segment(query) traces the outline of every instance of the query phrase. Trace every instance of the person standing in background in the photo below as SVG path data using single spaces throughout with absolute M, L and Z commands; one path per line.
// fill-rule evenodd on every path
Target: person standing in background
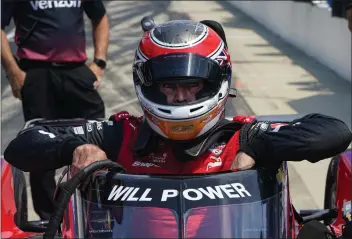
M 86 1 L 82 0 L 56 1 L 25 1 L 3 0 L 1 4 L 1 55 L 2 65 L 7 75 L 14 96 L 22 101 L 24 120 L 28 121 L 37 118 L 55 119 L 62 118 L 75 118 L 96 119 L 105 117 L 105 104 L 97 90 L 101 83 L 106 65 L 107 53 L 109 38 L 109 23 L 104 4 L 101 0 Z M 53 197 L 56 184 L 54 179 L 55 171 L 30 173 L 30 180 L 34 209 L 42 220 L 49 220 L 54 203 Z M 87 64 L 86 46 L 84 22 L 84 12 L 88 16 L 92 25 L 94 48 L 94 60 Z M 13 17 L 15 25 L 15 41 L 17 48 L 16 57 L 12 52 L 4 29 L 8 26 Z

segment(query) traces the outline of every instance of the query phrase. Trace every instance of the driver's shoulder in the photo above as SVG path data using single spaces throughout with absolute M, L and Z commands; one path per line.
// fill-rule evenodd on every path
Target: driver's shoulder
M 252 115 L 235 115 L 237 116 L 227 117 L 225 118 L 228 120 L 233 122 L 242 123 L 240 124 L 253 123 L 251 122 L 255 121 L 256 117 Z
M 273 131 L 277 130 L 282 126 L 290 124 L 290 122 L 294 121 L 302 117 L 301 115 L 297 114 L 293 115 L 239 115 L 231 117 L 226 117 L 226 120 L 231 121 L 235 123 L 239 123 L 242 125 L 241 130 L 243 135 L 249 135 L 260 134 L 263 132 L 269 131 Z
M 133 121 L 136 123 L 141 123 L 143 118 L 143 116 L 137 116 L 132 114 L 127 111 L 121 111 L 116 113 L 115 113 L 111 115 L 110 116 L 108 120 L 109 122 L 113 122 L 115 124 L 120 124 L 125 121 L 131 122 Z
M 302 118 L 304 115 L 298 114 L 284 114 L 282 115 L 239 115 L 226 117 L 227 120 L 241 123 L 245 124 L 246 123 L 257 123 L 261 122 L 274 123 L 289 123 L 295 120 Z

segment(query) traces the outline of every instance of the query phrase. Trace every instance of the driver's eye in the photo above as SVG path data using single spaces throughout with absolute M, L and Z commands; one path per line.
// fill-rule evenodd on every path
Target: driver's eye
M 199 83 L 193 83 L 189 85 L 189 88 L 192 88 L 199 87 Z

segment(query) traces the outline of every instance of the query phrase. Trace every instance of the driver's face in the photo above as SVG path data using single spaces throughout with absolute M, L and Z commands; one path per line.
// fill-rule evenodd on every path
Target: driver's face
M 184 103 L 182 102 L 188 103 L 192 102 L 196 100 L 196 93 L 198 93 L 203 87 L 203 81 L 200 81 L 196 83 L 195 83 L 173 84 L 175 83 L 163 83 L 159 84 L 159 89 L 162 93 L 166 95 L 168 104 L 169 103 Z

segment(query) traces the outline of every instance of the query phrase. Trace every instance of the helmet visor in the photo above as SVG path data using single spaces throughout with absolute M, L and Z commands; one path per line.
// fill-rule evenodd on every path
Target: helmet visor
M 141 63 L 135 68 L 142 84 L 149 86 L 156 83 L 175 83 L 188 82 L 201 79 L 211 82 L 220 82 L 226 77 L 226 73 L 222 69 L 217 62 L 206 57 L 192 53 L 172 53 L 159 56 L 149 60 L 144 63 Z
M 182 105 L 193 104 L 210 98 L 217 94 L 221 86 L 223 80 L 228 78 L 225 71 L 216 61 L 204 56 L 192 53 L 172 53 L 159 56 L 149 60 L 144 63 L 136 63 L 140 65 L 135 68 L 135 70 L 141 82 L 141 88 L 144 95 L 154 103 L 166 105 Z

